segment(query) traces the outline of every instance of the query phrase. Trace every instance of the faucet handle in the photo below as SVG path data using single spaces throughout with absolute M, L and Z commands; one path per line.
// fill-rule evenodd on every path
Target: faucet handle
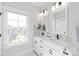
M 70 55 L 66 52 L 66 48 L 64 48 L 63 54 L 68 55 Z

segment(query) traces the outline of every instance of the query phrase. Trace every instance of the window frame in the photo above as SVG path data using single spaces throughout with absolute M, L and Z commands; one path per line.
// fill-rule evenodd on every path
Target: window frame
M 28 28 L 29 26 L 28 30 L 29 34 L 31 33 L 30 30 L 30 25 L 31 27 L 30 23 L 30 19 L 29 19 L 30 14 L 24 10 L 19 9 L 7 6 L 4 5 L 3 8 L 3 13 L 4 11 L 3 16 L 3 47 L 4 45 L 6 49 L 8 46 L 7 47 L 8 39 L 8 34 L 7 36 L 8 33 L 7 26 L 8 28 L 7 23 L 7 13 L 5 12 L 8 12 L 6 11 L 15 13 L 28 16 L 28 20 L 29 18 L 28 22 Z M 16 44 L 14 45 L 19 45 L 24 43 L 19 43 L 21 44 Z M 29 38 L 30 40 L 30 35 Z M 26 29 L 27 29 L 27 28 L 26 27 Z M 25 41 L 25 43 L 26 43 L 26 42 Z

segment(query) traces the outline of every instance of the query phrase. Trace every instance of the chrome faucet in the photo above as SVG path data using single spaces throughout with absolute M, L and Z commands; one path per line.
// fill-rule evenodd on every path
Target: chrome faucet
M 63 52 L 63 54 L 68 55 L 69 55 L 66 51 L 66 47 Z

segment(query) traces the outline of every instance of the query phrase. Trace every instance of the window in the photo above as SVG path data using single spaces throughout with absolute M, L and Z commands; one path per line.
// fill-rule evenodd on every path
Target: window
M 29 38 L 26 37 L 28 37 L 26 31 L 27 33 L 27 29 L 28 25 L 27 27 L 28 23 L 27 25 L 28 16 L 15 13 L 9 12 L 7 12 L 7 16 L 8 24 L 8 39 L 9 39 L 8 43 L 17 43 L 25 41 L 25 40 Z

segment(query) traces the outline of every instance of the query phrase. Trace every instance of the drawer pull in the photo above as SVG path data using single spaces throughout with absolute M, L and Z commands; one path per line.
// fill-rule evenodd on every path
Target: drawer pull
M 43 48 L 41 45 L 40 48 Z
M 37 43 L 35 40 L 35 45 Z
M 51 56 L 53 51 L 50 49 L 49 50 L 49 53 Z
M 42 42 L 44 41 L 39 41 Z
M 42 55 L 44 54 L 40 53 L 41 56 L 44 56 Z

